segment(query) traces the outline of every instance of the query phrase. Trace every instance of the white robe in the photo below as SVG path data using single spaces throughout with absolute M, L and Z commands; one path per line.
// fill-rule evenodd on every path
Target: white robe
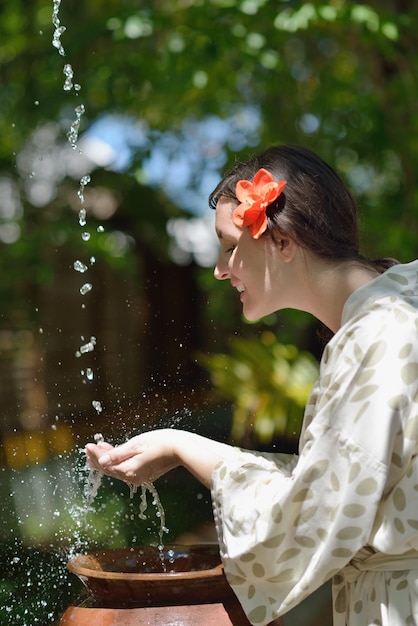
M 326 581 L 333 577 L 334 622 L 335 626 L 418 626 L 418 398 L 418 261 L 405 265 L 395 266 L 352 294 L 344 307 L 342 325 L 326 347 L 321 361 L 319 378 L 313 389 L 304 417 L 298 456 L 257 453 L 236 449 L 236 460 L 219 463 L 212 475 L 212 500 L 221 553 L 227 577 L 253 625 L 264 626 L 294 607 Z

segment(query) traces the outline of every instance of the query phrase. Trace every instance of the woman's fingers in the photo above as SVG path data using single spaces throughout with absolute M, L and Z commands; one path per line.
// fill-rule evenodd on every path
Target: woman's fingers
M 116 447 L 101 442 L 97 444 L 87 444 L 86 449 L 87 462 L 90 467 L 100 471 L 107 475 L 130 483 L 137 484 L 144 482 L 151 482 L 179 464 L 174 447 L 174 441 L 179 435 L 173 430 L 162 429 L 143 433 Z
M 101 469 L 99 462 L 99 458 L 114 448 L 111 444 L 105 442 L 101 442 L 97 444 L 91 443 L 87 444 L 85 448 L 87 464 L 93 469 Z
M 86 453 L 87 463 L 90 468 L 98 470 L 111 477 L 130 482 L 135 480 L 137 472 L 141 465 L 140 457 L 143 451 L 143 447 L 140 442 L 139 437 L 135 437 L 129 441 L 116 447 L 114 447 L 104 441 L 97 444 L 87 444 L 85 449 Z

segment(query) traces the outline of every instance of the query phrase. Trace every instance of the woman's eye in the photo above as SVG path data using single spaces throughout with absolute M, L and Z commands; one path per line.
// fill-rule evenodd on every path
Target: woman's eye
M 236 246 L 232 246 L 226 250 L 225 253 L 228 254 L 232 254 L 235 249 Z

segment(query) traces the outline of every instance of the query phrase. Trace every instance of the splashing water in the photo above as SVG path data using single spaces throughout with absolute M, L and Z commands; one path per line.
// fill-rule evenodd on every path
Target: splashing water
M 167 572 L 164 554 L 164 541 L 163 539 L 164 533 L 168 533 L 169 531 L 165 524 L 165 512 L 160 500 L 158 493 L 155 487 L 152 483 L 143 483 L 141 486 L 141 495 L 139 512 L 138 517 L 142 520 L 146 519 L 145 511 L 147 510 L 147 491 L 149 491 L 153 498 L 152 503 L 157 509 L 156 515 L 160 520 L 159 537 L 158 550 L 163 572 Z M 132 499 L 137 490 L 137 486 L 130 484 L 130 497 Z
M 168 533 L 169 531 L 165 524 L 165 512 L 160 500 L 158 493 L 155 487 L 152 483 L 143 483 L 141 486 L 141 497 L 138 517 L 142 520 L 146 520 L 145 512 L 147 508 L 147 491 L 149 491 L 153 497 L 152 504 L 156 507 L 157 511 L 156 515 L 160 520 L 159 538 L 160 540 L 158 548 L 161 552 L 164 547 L 163 537 L 164 533 Z M 134 485 L 130 485 L 130 496 L 132 499 L 138 488 Z
M 103 473 L 97 470 L 90 469 L 87 476 L 85 487 L 85 525 L 87 528 L 87 516 L 95 498 L 96 498 L 99 488 L 102 482 Z M 102 433 L 96 433 L 94 436 L 94 440 L 96 444 L 105 442 Z
M 164 556 L 164 534 L 170 532 L 166 525 L 166 521 L 165 512 L 159 497 L 157 490 L 153 484 L 148 482 L 140 485 L 141 489 L 140 505 L 138 515 L 139 519 L 144 520 L 148 519 L 145 514 L 148 507 L 147 496 L 147 492 L 151 492 L 152 502 L 156 509 L 156 517 L 160 520 L 159 531 L 159 537 L 158 548 L 162 565 L 163 571 L 166 571 Z M 92 506 L 102 482 L 103 477 L 103 473 L 97 470 L 89 469 L 85 485 L 85 492 L 84 524 L 87 529 L 87 515 L 92 510 Z M 130 494 L 130 498 L 133 499 L 139 487 L 129 483 Z M 102 433 L 95 433 L 94 440 L 96 444 L 105 442 Z M 93 404 L 98 412 L 102 410 L 100 402 L 93 401 Z M 77 523 L 80 527 L 81 522 Z

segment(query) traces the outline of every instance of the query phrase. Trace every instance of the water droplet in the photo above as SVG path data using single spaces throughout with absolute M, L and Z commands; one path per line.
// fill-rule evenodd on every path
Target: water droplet
M 72 79 L 74 74 L 73 73 L 72 66 L 69 64 L 65 64 L 63 70 L 63 72 L 65 76 L 66 77 L 65 82 L 63 87 L 64 91 L 70 91 L 73 87 Z
M 80 288 L 80 294 L 83 295 L 84 295 L 91 291 L 92 289 L 93 288 L 91 283 L 84 283 Z
M 102 233 L 103 233 L 105 229 L 104 228 L 102 225 L 99 225 L 97 228 L 97 232 Z
M 95 337 L 91 336 L 90 341 L 82 345 L 76 353 L 77 358 L 83 354 L 93 351 L 97 342 Z
M 84 195 L 84 189 L 87 184 L 91 181 L 91 179 L 90 175 L 86 175 L 81 178 L 80 183 L 80 187 L 78 193 L 78 197 L 83 205 L 85 200 Z
M 83 207 L 79 212 L 79 222 L 80 226 L 85 226 L 86 224 L 86 211 Z
M 74 263 L 74 270 L 79 271 L 77 272 L 83 273 L 87 271 L 88 269 L 88 268 L 85 264 L 78 260 L 77 259 Z
M 92 405 L 95 409 L 98 414 L 100 414 L 103 410 L 103 408 L 101 402 L 96 400 L 93 400 L 92 403 Z
M 90 233 L 86 232 L 83 232 L 82 235 L 82 240 L 85 241 L 89 241 L 90 239 Z
M 82 116 L 85 112 L 85 108 L 83 103 L 75 108 L 76 117 L 75 121 L 71 124 L 70 130 L 67 134 L 68 141 L 69 141 L 73 149 L 77 148 L 78 135 Z

